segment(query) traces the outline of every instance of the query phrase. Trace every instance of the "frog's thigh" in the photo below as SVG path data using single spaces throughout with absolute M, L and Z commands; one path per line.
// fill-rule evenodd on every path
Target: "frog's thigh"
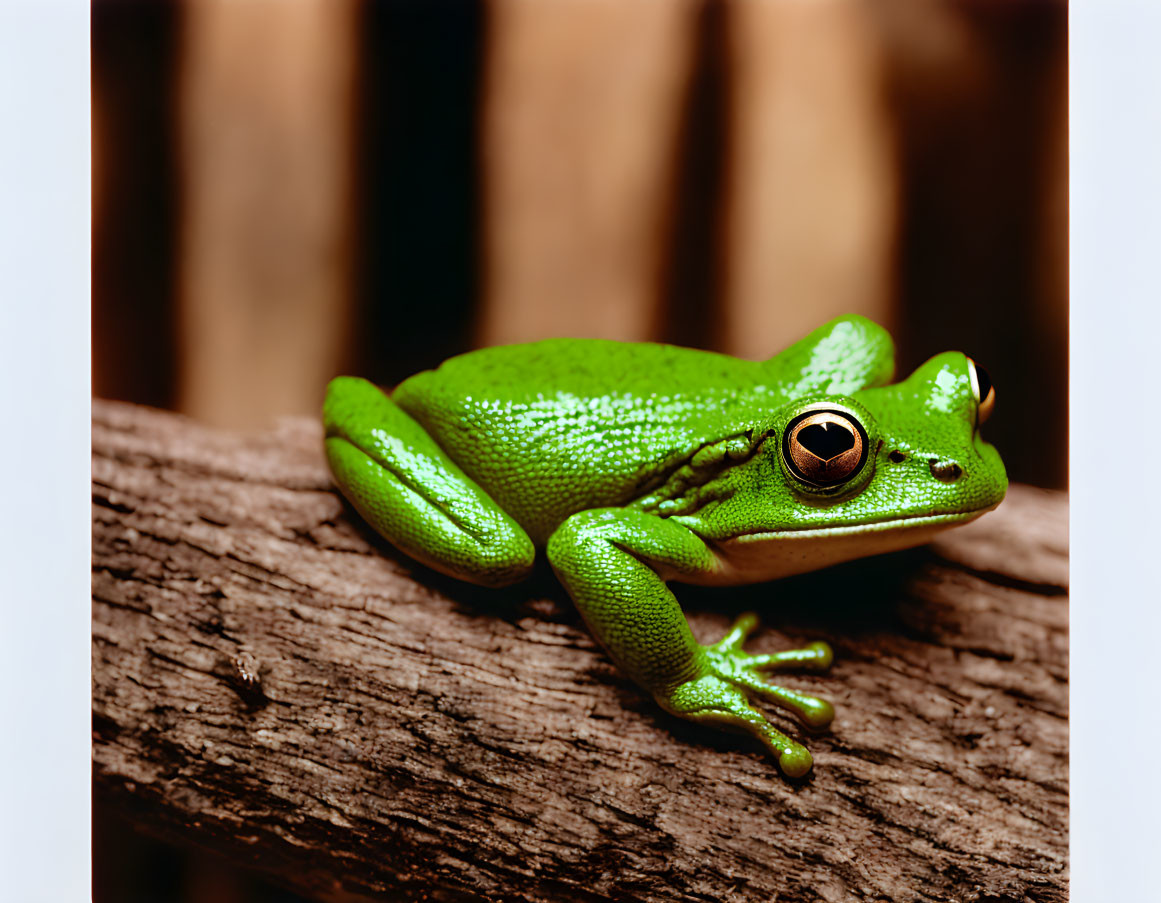
M 549 539 L 547 551 L 549 560 L 592 631 L 623 670 L 654 694 L 664 694 L 697 675 L 700 650 L 677 601 L 663 580 L 669 576 L 687 576 L 710 571 L 717 565 L 713 554 L 698 536 L 676 522 L 629 509 L 597 509 L 581 512 L 568 518 Z
M 464 580 L 485 585 L 501 586 L 523 578 L 532 567 L 535 551 L 527 533 L 448 457 L 422 427 L 373 384 L 353 377 L 340 377 L 330 383 L 324 408 L 325 446 L 329 464 L 343 493 L 374 528 L 404 552 L 439 571 Z

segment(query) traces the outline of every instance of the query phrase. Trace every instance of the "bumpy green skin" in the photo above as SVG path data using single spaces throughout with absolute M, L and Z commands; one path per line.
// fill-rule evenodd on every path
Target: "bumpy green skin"
M 768 361 L 755 362 L 665 345 L 562 339 L 473 351 L 405 380 L 390 397 L 365 380 L 341 376 L 329 385 L 324 408 L 327 457 L 340 488 L 365 518 L 400 549 L 437 570 L 474 583 L 501 586 L 525 577 L 540 546 L 596 636 L 621 668 L 675 715 L 747 729 L 769 746 L 786 774 L 799 777 L 812 767 L 809 751 L 777 731 L 747 699 L 757 694 L 795 713 L 809 727 L 824 728 L 834 715 L 829 703 L 766 683 L 760 672 L 790 667 L 826 669 L 832 653 L 825 643 L 774 655 L 746 656 L 740 646 L 757 619 L 747 614 L 714 646 L 698 645 L 666 581 L 723 585 L 769 579 L 926 541 L 935 530 L 964 522 L 998 505 L 1008 485 L 1000 456 L 978 433 L 979 407 L 965 355 L 949 352 L 934 357 L 903 382 L 890 386 L 894 348 L 885 330 L 863 317 L 834 320 Z M 869 440 L 866 464 L 843 485 L 820 491 L 796 478 L 783 458 L 781 438 L 789 421 L 807 405 L 821 402 L 846 412 L 862 424 Z M 936 478 L 933 462 L 958 464 L 962 475 L 951 481 Z

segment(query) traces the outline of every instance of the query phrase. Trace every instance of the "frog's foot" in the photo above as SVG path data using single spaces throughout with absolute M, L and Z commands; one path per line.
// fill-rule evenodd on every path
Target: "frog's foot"
M 833 660 L 833 652 L 826 642 L 815 642 L 804 648 L 763 655 L 747 655 L 740 647 L 758 624 L 758 617 L 752 612 L 739 617 L 730 630 L 718 643 L 704 648 L 704 656 L 713 674 L 742 689 L 752 691 L 772 700 L 775 704 L 794 713 L 806 727 L 817 730 L 825 728 L 833 720 L 834 710 L 830 702 L 765 682 L 760 672 L 765 671 L 798 669 L 821 672 L 829 668 Z
M 806 749 L 777 730 L 749 703 L 748 694 L 757 694 L 794 713 L 807 728 L 822 729 L 834 718 L 834 709 L 827 701 L 768 683 L 760 672 L 798 668 L 819 671 L 828 669 L 834 655 L 827 643 L 815 642 L 805 648 L 764 655 L 746 655 L 740 647 L 759 621 L 755 614 L 741 616 L 722 640 L 702 649 L 701 675 L 658 697 L 665 708 L 688 720 L 714 722 L 741 728 L 758 737 L 776 756 L 783 772 L 792 777 L 803 776 L 812 767 L 812 757 Z

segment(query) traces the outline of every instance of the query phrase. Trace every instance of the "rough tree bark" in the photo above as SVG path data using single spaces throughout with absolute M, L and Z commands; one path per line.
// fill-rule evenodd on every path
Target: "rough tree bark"
M 493 900 L 1064 901 L 1067 897 L 1067 504 L 1066 497 L 1016 485 L 1000 510 L 928 547 L 773 584 L 725 591 L 677 587 L 699 639 L 715 639 L 740 610 L 758 608 L 765 624 L 747 648 L 766 652 L 825 637 L 837 651 L 831 674 L 786 676 L 785 683 L 832 698 L 839 712 L 831 731 L 804 739 L 817 758 L 814 773 L 802 783 L 785 780 L 754 740 L 701 728 L 667 716 L 612 667 L 546 569 L 526 585 L 493 592 L 456 583 L 409 562 L 366 529 L 330 486 L 315 422 L 292 420 L 275 433 L 249 436 L 208 430 L 178 416 L 96 401 L 93 420 L 93 634 L 95 790 L 149 832 L 218 851 L 316 899 Z

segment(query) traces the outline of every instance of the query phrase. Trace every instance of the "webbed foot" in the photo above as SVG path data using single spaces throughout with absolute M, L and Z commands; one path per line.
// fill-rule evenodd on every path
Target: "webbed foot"
M 667 694 L 658 694 L 658 701 L 667 709 L 683 718 L 739 727 L 757 736 L 775 755 L 783 772 L 791 777 L 799 777 L 809 772 L 813 761 L 809 751 L 774 728 L 760 712 L 751 706 L 748 695 L 757 694 L 794 713 L 805 726 L 815 730 L 825 728 L 834 718 L 834 707 L 827 701 L 768 683 L 761 672 L 799 668 L 814 671 L 824 671 L 832 664 L 833 654 L 827 643 L 815 642 L 802 649 L 762 655 L 747 655 L 740 647 L 759 622 L 756 614 L 748 613 L 738 619 L 727 634 L 718 643 L 702 648 L 699 676 L 678 686 Z

